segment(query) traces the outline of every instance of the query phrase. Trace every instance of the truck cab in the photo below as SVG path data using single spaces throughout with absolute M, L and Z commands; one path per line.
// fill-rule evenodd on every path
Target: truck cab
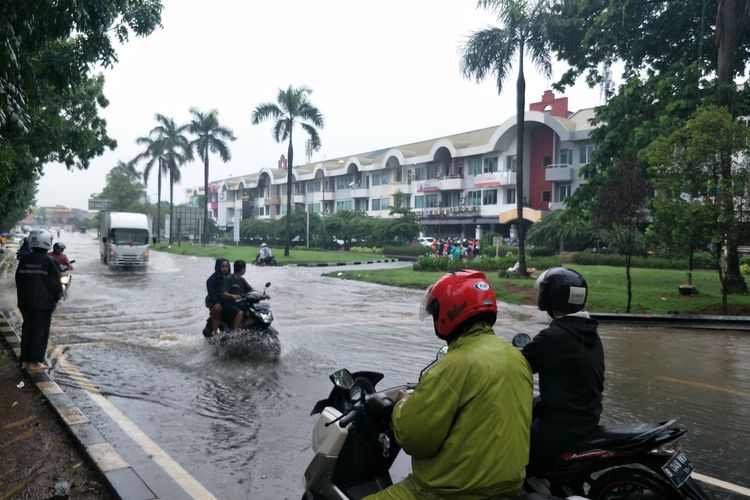
M 100 232 L 101 237 L 100 250 L 101 261 L 109 266 L 124 267 L 144 267 L 148 265 L 149 258 L 150 222 L 147 215 L 138 213 L 118 212 L 105 212 L 102 217 Z

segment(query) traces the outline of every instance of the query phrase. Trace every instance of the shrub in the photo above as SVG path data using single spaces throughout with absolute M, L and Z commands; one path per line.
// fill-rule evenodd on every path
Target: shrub
M 532 257 L 552 256 L 557 254 L 557 251 L 555 249 L 545 246 L 531 246 L 527 248 L 527 256 Z
M 353 253 L 363 253 L 380 254 L 384 253 L 383 248 L 375 247 L 352 247 L 348 250 Z
M 417 244 L 418 245 L 392 245 L 383 247 L 382 252 L 384 255 L 393 256 L 408 256 L 417 257 L 423 255 L 431 254 L 433 250 L 429 247 Z
M 448 257 L 442 257 L 424 256 L 419 258 L 417 262 L 413 265 L 413 269 L 419 271 L 444 271 L 448 272 L 460 269 L 473 269 L 485 272 L 492 272 L 500 270 L 506 270 L 515 265 L 517 258 L 514 254 L 500 257 L 488 256 L 481 256 L 476 259 L 469 259 L 453 260 Z M 561 266 L 561 259 L 555 255 L 550 257 L 537 257 L 527 259 L 527 268 L 545 269 L 552 267 Z
M 686 270 L 688 267 L 688 261 L 687 257 L 677 258 L 673 258 L 650 256 L 634 256 L 631 261 L 631 266 L 641 268 L 672 269 L 677 269 Z M 573 255 L 571 260 L 574 264 L 589 265 L 601 265 L 617 267 L 625 267 L 625 256 L 618 254 L 601 254 L 584 252 L 580 252 Z M 715 262 L 709 253 L 703 252 L 694 254 L 693 269 L 715 269 Z

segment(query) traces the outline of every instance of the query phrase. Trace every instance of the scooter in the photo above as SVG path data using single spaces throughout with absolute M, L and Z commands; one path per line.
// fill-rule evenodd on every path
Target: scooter
M 251 358 L 261 358 L 276 361 L 280 358 L 281 348 L 277 330 L 271 326 L 273 319 L 273 314 L 268 303 L 262 302 L 269 298 L 266 292 L 272 283 L 266 282 L 263 292 L 253 291 L 241 295 L 243 297 L 234 303 L 244 312 L 244 319 L 240 330 L 233 330 L 231 325 L 222 322 L 218 333 L 212 335 L 212 320 L 209 315 L 203 333 L 209 343 L 216 346 L 220 354 L 224 356 Z
M 694 468 L 680 442 L 688 429 L 676 424 L 676 420 L 672 419 L 663 422 L 601 425 L 578 442 L 570 446 L 553 461 L 536 471 L 525 483 L 525 489 L 529 492 L 562 496 L 579 495 L 594 499 L 619 498 L 653 498 L 669 500 L 686 498 L 701 500 L 710 498 L 690 475 Z M 521 348 L 532 340 L 527 334 L 517 334 L 512 342 L 515 347 Z
M 703 500 L 708 498 L 697 483 L 690 477 L 693 467 L 684 451 L 679 450 L 679 440 L 688 431 L 671 420 L 657 424 L 633 424 L 602 426 L 561 455 L 557 462 L 535 477 L 528 478 L 523 486 L 530 498 L 590 498 L 594 499 L 657 498 L 668 500 L 687 498 Z M 315 455 L 305 471 L 303 500 L 350 500 L 359 499 L 390 486 L 392 482 L 389 470 L 400 450 L 392 431 L 390 417 L 399 391 L 416 389 L 416 384 L 407 384 L 376 392 L 375 386 L 384 377 L 381 373 L 365 371 L 352 373 L 342 368 L 329 376 L 334 386 L 328 398 L 317 402 L 311 414 L 320 414 L 313 431 L 312 448 Z M 448 350 L 446 345 L 438 353 L 436 361 Z
M 260 254 L 257 254 L 251 265 L 262 266 L 278 266 L 277 260 L 276 260 L 275 256 L 272 256 L 264 258 L 260 258 Z
M 69 274 L 71 269 L 67 266 L 60 266 L 60 273 L 61 271 L 60 281 L 62 289 L 62 294 L 59 303 L 65 302 L 67 298 L 67 293 L 70 286 L 73 277 Z M 76 260 L 71 260 L 70 263 L 72 264 L 76 262 Z

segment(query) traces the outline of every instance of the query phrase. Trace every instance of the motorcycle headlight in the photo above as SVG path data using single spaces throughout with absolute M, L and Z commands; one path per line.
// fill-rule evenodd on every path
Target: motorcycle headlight
M 261 318 L 264 322 L 268 323 L 272 322 L 273 318 L 273 315 L 271 311 L 267 311 L 269 312 L 263 312 L 259 314 Z

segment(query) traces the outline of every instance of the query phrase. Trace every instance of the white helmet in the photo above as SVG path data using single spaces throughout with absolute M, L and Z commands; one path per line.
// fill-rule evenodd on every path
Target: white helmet
M 267 247 L 267 244 L 264 242 L 259 246 L 263 247 Z
M 32 230 L 29 234 L 28 239 L 28 243 L 30 248 L 43 249 L 49 251 L 52 247 L 52 242 L 53 238 L 51 233 L 46 230 Z

